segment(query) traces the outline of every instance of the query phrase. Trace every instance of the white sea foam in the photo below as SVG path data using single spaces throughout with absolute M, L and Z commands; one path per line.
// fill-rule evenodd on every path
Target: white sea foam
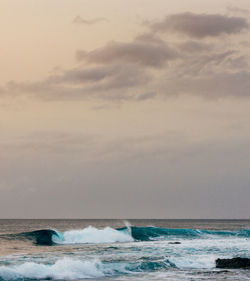
M 37 279 L 43 279 L 47 278 L 56 279 L 65 279 L 70 280 L 82 278 L 92 278 L 103 277 L 104 275 L 101 269 L 101 263 L 98 261 L 82 261 L 65 258 L 57 261 L 55 264 L 49 265 L 29 262 L 11 267 L 9 266 L 0 266 L 0 279 L 7 280 L 13 280 L 26 278 Z
M 200 269 L 204 268 L 209 269 L 214 268 L 215 266 L 215 261 L 216 257 L 213 255 L 188 255 L 190 256 L 182 257 L 174 257 L 170 259 L 178 268 L 185 269 L 191 268 Z
M 52 239 L 55 243 L 60 244 L 65 244 L 88 243 L 104 243 L 125 242 L 129 242 L 134 241 L 134 240 L 128 230 L 120 231 L 117 230 L 110 227 L 106 227 L 102 229 L 98 229 L 94 227 L 90 226 L 81 230 L 72 230 L 61 233 L 59 233 L 59 237 L 53 235 Z

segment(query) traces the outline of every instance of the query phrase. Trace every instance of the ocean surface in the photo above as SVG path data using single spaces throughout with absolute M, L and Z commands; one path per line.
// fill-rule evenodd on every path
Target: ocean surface
M 250 220 L 112 220 L 0 220 L 0 281 L 9 280 L 106 280 L 186 280 L 250 280 L 250 270 L 224 270 L 215 268 L 215 260 L 219 258 L 246 257 L 250 258 Z

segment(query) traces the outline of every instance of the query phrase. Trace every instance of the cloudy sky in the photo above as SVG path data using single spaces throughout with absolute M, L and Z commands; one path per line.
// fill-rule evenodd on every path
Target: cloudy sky
M 250 68 L 250 0 L 217 1 L 185 0 L 70 0 L 0 0 L 0 7 L 0 187 L 0 218 L 250 218 Z

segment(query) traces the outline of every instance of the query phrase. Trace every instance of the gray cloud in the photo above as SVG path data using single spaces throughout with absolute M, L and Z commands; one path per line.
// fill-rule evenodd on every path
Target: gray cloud
M 118 66 L 115 66 L 111 67 L 100 67 L 82 68 L 78 68 L 67 70 L 58 75 L 53 75 L 48 78 L 46 82 L 49 84 L 59 84 L 63 83 L 70 84 L 80 83 L 81 84 L 95 82 L 101 81 L 110 77 L 111 76 L 115 75 L 120 70 Z
M 190 41 L 185 41 L 181 43 L 180 43 L 178 47 L 179 47 L 180 51 L 183 51 L 189 53 L 195 53 L 200 52 L 211 51 L 213 49 L 213 45 L 211 44 L 194 41 L 192 41 L 188 40 Z
M 168 32 L 175 32 L 180 33 L 196 38 L 203 38 L 209 36 L 213 37 L 218 36 L 222 34 L 233 34 L 238 33 L 247 28 L 249 28 L 249 24 L 247 23 L 246 19 L 239 17 L 230 17 L 217 14 L 204 14 L 184 13 L 167 16 L 164 20 L 163 20 L 150 25 L 152 31 L 157 32 L 163 33 Z
M 169 96 L 184 94 L 197 95 L 204 98 L 214 99 L 219 98 L 228 97 L 241 98 L 246 97 L 250 97 L 250 73 L 243 71 L 239 71 L 234 73 L 226 72 L 214 74 L 212 73 L 204 75 L 196 76 L 192 75 L 188 77 L 185 77 L 173 79 L 167 79 L 162 83 L 160 91 L 162 95 Z
M 237 52 L 233 50 L 230 50 L 219 53 L 215 52 L 208 52 L 202 53 L 199 55 L 194 56 L 191 54 L 190 56 L 186 56 L 177 67 L 176 66 L 175 72 L 179 78 L 185 77 L 196 76 L 198 79 L 197 75 L 203 75 L 209 73 L 209 75 L 214 74 L 215 76 L 217 72 L 220 71 L 224 70 L 223 68 L 227 65 L 227 69 L 229 69 L 229 65 L 226 63 L 229 59 L 233 59 L 233 56 L 238 53 Z
M 228 11 L 234 13 L 243 15 L 247 16 L 250 15 L 250 11 L 249 9 L 245 9 L 230 5 L 227 7 L 227 9 Z
M 46 79 L 40 82 L 20 83 L 14 81 L 7 84 L 5 92 L 13 95 L 21 93 L 36 98 L 47 100 L 74 100 L 88 98 L 93 98 L 112 101 L 119 101 L 128 100 L 141 101 L 158 97 L 177 96 L 181 94 L 199 95 L 205 98 L 230 97 L 249 97 L 250 79 L 250 75 L 247 69 L 248 64 L 247 60 L 244 56 L 240 56 L 237 52 L 229 50 L 221 53 L 207 52 L 196 52 L 194 57 L 191 52 L 186 56 L 182 56 L 179 62 L 169 68 L 161 69 L 158 75 L 152 75 L 143 68 L 139 68 L 132 64 L 118 64 L 87 68 L 77 68 L 65 71 L 60 74 L 50 76 Z
M 236 70 L 236 69 L 243 70 L 243 69 L 247 70 L 249 67 L 249 58 L 245 57 L 247 56 L 239 55 L 241 56 L 234 57 L 230 57 L 226 60 L 225 64 L 228 68 L 232 68 Z
M 21 93 L 34 97 L 47 100 L 56 100 L 61 99 L 68 100 L 81 99 L 91 97 L 95 97 L 116 100 L 136 98 L 134 97 L 136 90 L 133 91 L 133 95 L 128 93 L 127 91 L 135 87 L 147 84 L 151 78 L 144 70 L 129 64 L 115 64 L 106 66 L 87 68 L 77 68 L 64 71 L 60 74 L 50 76 L 44 80 L 36 82 L 18 82 L 12 81 L 6 84 L 5 93 L 11 93 L 13 96 Z
M 242 46 L 248 48 L 250 47 L 250 42 L 248 41 L 241 41 L 240 44 Z
M 62 70 L 52 73 L 44 80 L 32 82 L 24 82 L 10 81 L 0 91 L 1 96 L 13 96 L 21 94 L 44 100 L 76 100 L 90 98 L 99 99 L 116 102 L 129 101 L 141 101 L 156 98 L 183 94 L 198 95 L 208 98 L 225 97 L 249 97 L 249 73 L 248 69 L 249 63 L 249 58 L 246 54 L 246 50 L 233 43 L 229 47 L 224 44 L 224 40 L 215 40 L 211 43 L 197 40 L 181 38 L 170 43 L 166 42 L 158 33 L 153 34 L 151 30 L 161 31 L 174 29 L 185 32 L 194 37 L 217 36 L 224 33 L 234 33 L 241 30 L 248 25 L 244 19 L 219 15 L 212 15 L 185 13 L 169 16 L 163 21 L 151 25 L 148 31 L 137 36 L 130 42 L 111 42 L 101 48 L 88 52 L 84 51 L 77 51 L 77 58 L 81 63 L 75 68 Z
M 134 41 L 137 42 L 142 42 L 150 44 L 157 44 L 164 45 L 167 43 L 157 35 L 150 32 L 146 32 L 148 33 L 142 33 L 135 37 Z
M 189 88 L 194 94 L 199 93 L 206 97 L 210 97 L 214 98 L 226 96 L 239 97 L 250 97 L 250 72 L 237 72 L 235 73 L 223 73 L 217 74 L 212 76 L 204 78 L 201 77 L 198 81 L 192 81 L 197 83 L 189 86 Z
M 88 63 L 107 64 L 118 62 L 133 63 L 138 64 L 144 66 L 157 67 L 161 67 L 165 65 L 169 61 L 176 59 L 178 56 L 176 51 L 172 48 L 162 41 L 152 40 L 150 43 L 144 40 L 140 40 L 143 38 L 138 38 L 131 43 L 111 42 L 102 48 L 97 49 L 87 53 L 84 51 L 78 51 L 76 55 L 78 60 L 83 60 Z
M 149 91 L 151 92 L 146 92 L 139 95 L 138 96 L 136 99 L 136 100 L 141 101 L 151 99 L 156 97 L 157 95 L 157 93 L 153 91 Z
M 105 18 L 97 18 L 88 20 L 84 19 L 80 16 L 79 15 L 75 17 L 73 21 L 73 23 L 83 25 L 91 25 L 101 22 L 105 22 L 109 21 Z

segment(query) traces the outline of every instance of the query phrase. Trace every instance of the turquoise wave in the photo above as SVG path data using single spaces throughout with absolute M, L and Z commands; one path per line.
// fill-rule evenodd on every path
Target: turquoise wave
M 57 244 L 73 244 L 96 243 L 110 243 L 121 242 L 144 241 L 176 239 L 183 239 L 187 238 L 190 239 L 211 237 L 229 237 L 250 238 L 250 229 L 244 229 L 231 231 L 221 230 L 210 230 L 188 229 L 174 229 L 168 228 L 146 227 L 140 227 L 132 226 L 130 227 L 126 227 L 115 229 L 109 227 L 102 229 L 98 229 L 93 227 L 89 227 L 81 230 L 72 230 L 64 232 L 58 232 L 52 229 L 45 229 L 29 232 L 17 234 L 10 234 L 0 237 L 1 238 L 11 240 L 11 239 L 32 240 L 34 244 L 42 246 L 43 245 L 51 246 Z
M 84 260 L 64 258 L 56 261 L 54 264 L 46 264 L 31 262 L 27 262 L 13 266 L 0 266 L 0 281 L 21 281 L 44 280 L 79 280 L 86 279 L 112 277 L 138 273 L 166 271 L 171 267 L 175 267 L 175 265 L 168 260 L 137 261 L 135 262 L 103 262 L 99 260 Z
M 207 230 L 189 229 L 172 229 L 168 228 L 146 227 L 140 227 L 132 226 L 130 229 L 132 237 L 136 240 L 139 241 L 145 241 L 156 240 L 161 237 L 162 239 L 170 237 L 183 238 L 193 238 L 211 235 L 218 236 L 224 236 L 229 237 L 227 236 L 240 237 L 246 237 L 246 238 L 250 237 L 250 231 L 249 229 L 245 229 L 232 231 Z M 128 229 L 124 227 L 119 229 L 121 231 L 125 231 Z

